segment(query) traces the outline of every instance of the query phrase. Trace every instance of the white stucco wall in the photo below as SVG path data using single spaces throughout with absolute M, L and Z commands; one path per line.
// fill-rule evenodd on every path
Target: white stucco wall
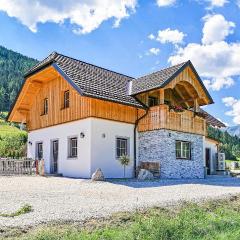
M 218 149 L 216 143 L 215 143 L 207 138 L 205 138 L 204 145 L 205 149 L 208 148 L 210 149 L 210 156 L 211 170 L 211 174 L 217 173 L 216 172 L 216 154 L 218 151 Z M 204 155 L 205 165 L 206 167 L 206 158 L 205 160 L 206 155 Z
M 131 160 L 130 164 L 126 169 L 126 177 L 133 177 L 134 140 L 134 125 L 132 124 L 123 123 L 119 122 L 100 119 L 92 119 L 92 143 L 91 160 L 92 158 L 91 167 L 92 174 L 96 169 L 100 167 L 107 178 L 123 178 L 123 167 L 116 158 L 116 138 L 119 137 L 127 138 L 129 142 L 129 155 Z M 105 137 L 102 137 L 104 133 Z
M 81 120 L 32 131 L 28 134 L 28 142 L 33 143 L 28 145 L 28 157 L 35 158 L 36 156 L 36 142 L 43 142 L 43 158 L 45 161 L 45 169 L 46 173 L 50 173 L 50 168 L 52 156 L 52 149 L 51 144 L 52 140 L 59 140 L 58 172 L 64 176 L 86 178 L 90 178 L 92 174 L 97 168 L 101 168 L 106 178 L 123 178 L 123 169 L 116 157 L 116 137 L 123 137 L 129 139 L 129 152 L 131 160 L 131 165 L 126 168 L 126 177 L 133 177 L 133 152 L 134 136 L 133 132 L 134 128 L 134 124 L 128 124 L 119 122 L 93 118 L 89 118 L 87 119 Z M 68 158 L 68 138 L 74 136 L 78 136 L 78 157 L 75 159 Z M 83 132 L 85 136 L 84 138 L 80 138 L 80 133 Z M 102 137 L 104 133 L 106 137 Z
M 51 150 L 51 141 L 58 139 L 59 141 L 58 169 L 59 173 L 63 174 L 63 176 L 76 177 L 89 178 L 91 171 L 90 164 L 91 148 L 90 150 L 91 140 L 91 119 L 86 119 L 63 124 L 41 129 L 30 132 L 28 136 L 28 142 L 32 143 L 32 145 L 28 144 L 28 157 L 35 158 L 36 154 L 36 142 L 43 142 L 43 158 L 45 162 L 45 170 L 48 174 L 50 172 Z M 73 159 L 68 158 L 68 137 L 72 136 L 78 136 L 78 157 Z M 85 136 L 84 138 L 80 138 L 80 132 L 84 132 Z

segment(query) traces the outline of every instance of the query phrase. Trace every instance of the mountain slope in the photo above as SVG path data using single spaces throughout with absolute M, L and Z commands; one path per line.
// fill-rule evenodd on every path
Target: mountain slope
M 240 137 L 240 125 L 236 125 L 238 126 L 227 127 L 226 131 L 232 136 L 236 136 Z
M 8 111 L 15 98 L 18 91 L 23 81 L 23 76 L 26 71 L 38 62 L 37 60 L 30 58 L 1 46 L 0 47 L 0 112 L 3 111 Z

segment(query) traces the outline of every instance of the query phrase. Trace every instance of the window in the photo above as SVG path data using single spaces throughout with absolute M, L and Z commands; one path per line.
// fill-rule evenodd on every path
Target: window
M 176 141 L 176 158 L 179 159 L 191 159 L 191 143 L 189 142 L 180 141 Z
M 73 138 L 69 138 L 69 158 L 76 158 L 77 156 L 77 137 L 71 137 Z
M 62 100 L 64 100 L 63 104 L 63 108 L 69 108 L 69 90 L 68 90 L 64 92 L 64 97 L 63 95 L 64 99 Z
M 149 96 L 148 101 L 149 107 L 155 106 L 158 105 L 158 99 L 155 97 Z
M 124 138 L 117 138 L 116 141 L 116 157 L 119 158 L 124 155 L 128 155 L 128 139 Z
M 48 98 L 45 98 L 43 104 L 43 115 L 49 114 L 48 113 Z
M 36 144 L 36 158 L 40 160 L 41 159 L 43 159 L 43 144 L 44 143 L 40 142 Z

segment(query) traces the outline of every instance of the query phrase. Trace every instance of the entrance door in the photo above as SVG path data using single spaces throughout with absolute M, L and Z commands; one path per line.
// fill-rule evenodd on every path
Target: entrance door
M 54 140 L 52 143 L 52 156 L 53 156 L 52 160 L 51 173 L 53 174 L 58 173 L 58 153 L 59 145 L 58 140 Z
M 211 149 L 207 148 L 206 147 L 205 152 L 206 166 L 207 170 L 207 174 L 210 175 L 211 171 L 211 163 L 210 154 L 210 150 Z

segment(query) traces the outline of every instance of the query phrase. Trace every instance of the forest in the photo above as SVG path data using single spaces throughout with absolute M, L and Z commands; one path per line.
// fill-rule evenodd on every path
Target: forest
M 0 46 L 0 112 L 6 111 L 10 111 L 9 110 L 16 96 L 18 91 L 22 85 L 24 73 L 25 73 L 33 66 L 38 62 L 37 60 L 24 56 L 11 50 L 9 50 L 4 47 Z
M 226 131 L 222 131 L 219 129 L 209 126 L 208 129 L 208 136 L 211 138 L 218 140 L 220 143 L 220 151 L 225 153 L 226 159 L 231 160 L 240 160 L 240 138 L 236 136 L 232 136 Z

